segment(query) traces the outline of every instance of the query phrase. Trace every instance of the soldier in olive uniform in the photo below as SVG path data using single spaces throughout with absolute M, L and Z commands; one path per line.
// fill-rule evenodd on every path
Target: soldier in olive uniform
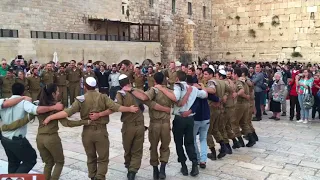
M 45 69 L 41 74 L 40 76 L 41 78 L 41 82 L 44 84 L 42 85 L 52 84 L 54 81 L 54 73 L 53 68 L 51 63 L 47 63 Z
M 28 80 L 27 80 L 23 71 L 19 71 L 18 73 L 18 77 L 16 78 L 16 82 L 23 84 L 25 88 L 24 95 L 25 96 L 31 97 L 31 96 L 28 90 L 29 89 Z
M 148 80 L 148 89 L 152 89 L 150 88 L 154 87 L 155 83 L 154 76 L 153 78 L 154 74 L 153 67 L 148 67 L 147 82 Z
M 27 81 L 29 86 L 29 92 L 31 96 L 32 100 L 32 101 L 36 101 L 39 93 L 40 91 L 40 77 L 38 75 L 38 70 L 37 68 L 33 68 L 31 74 L 32 72 L 31 76 L 27 77 Z
M 54 78 L 54 84 L 55 82 L 58 86 L 60 95 L 59 98 L 59 99 L 65 107 L 68 107 L 68 102 L 67 85 L 67 75 L 65 71 L 65 66 L 60 66 L 59 69 L 59 71 L 55 73 Z
M 70 104 L 74 104 L 72 103 L 74 102 L 76 97 L 80 95 L 80 81 L 83 75 L 82 74 L 82 70 L 78 68 L 75 66 L 76 62 L 75 60 L 71 60 L 69 66 L 70 64 L 70 68 L 68 68 L 66 72 L 67 72 L 67 79 L 69 83 L 70 102 Z
M 10 68 L 7 72 L 7 73 L 5 77 L 1 77 L 0 79 L 0 83 L 2 90 L 2 97 L 4 98 L 8 98 L 12 96 L 12 86 L 15 82 L 15 78 L 13 72 L 12 68 L 11 70 Z
M 247 68 L 241 68 L 243 74 L 242 75 L 245 79 L 246 77 L 246 82 L 249 87 L 250 98 L 249 102 L 248 119 L 248 124 L 255 140 L 257 141 L 259 140 L 252 123 L 252 118 L 254 111 L 254 86 L 252 82 L 248 77 L 249 73 Z
M 167 68 L 166 72 L 165 70 L 164 73 L 167 79 L 168 84 L 171 90 L 172 88 L 173 90 L 173 87 L 177 77 L 176 66 L 175 62 L 170 62 L 170 66 L 168 70 Z
M 250 96 L 249 93 L 249 88 L 246 82 L 245 83 L 246 79 L 242 77 L 242 73 L 241 69 L 237 68 L 235 69 L 234 70 L 234 79 L 236 84 L 237 102 L 235 110 L 235 120 L 232 124 L 233 130 L 241 146 L 244 147 L 244 142 L 241 136 L 241 134 L 240 127 L 241 129 L 243 134 L 247 136 L 248 136 L 249 140 L 248 144 L 245 146 L 250 147 L 251 147 L 255 144 L 255 140 L 253 136 L 247 121 L 248 121 L 248 113 Z
M 84 85 L 86 93 L 82 96 L 78 96 L 75 101 L 70 108 L 66 109 L 65 110 L 47 117 L 43 123 L 48 124 L 52 120 L 60 119 L 65 118 L 79 112 L 82 120 L 96 120 L 89 125 L 83 126 L 82 138 L 82 142 L 87 156 L 87 164 L 88 168 L 89 176 L 92 180 L 105 180 L 105 176 L 108 170 L 109 156 L 109 142 L 107 128 L 106 126 L 109 122 L 109 118 L 108 114 L 99 114 L 107 109 L 109 114 L 113 111 L 128 112 L 136 112 L 139 108 L 132 106 L 128 107 L 120 106 L 112 101 L 110 98 L 94 90 L 97 84 L 95 79 L 89 76 L 85 81 Z M 88 118 L 91 113 L 92 117 Z
M 134 81 L 133 77 L 134 73 L 131 67 L 132 65 L 133 64 L 129 64 L 125 62 L 126 63 L 122 63 L 121 66 L 121 68 L 119 72 L 121 73 L 119 74 L 124 74 L 129 78 L 131 85 Z
M 134 83 L 135 88 L 142 90 L 144 90 L 145 77 L 141 72 L 141 71 L 140 67 L 136 67 L 135 70 L 135 74 L 133 75 Z
M 95 74 L 93 70 L 93 66 L 91 64 L 86 66 L 87 67 L 85 73 L 84 71 L 83 76 L 84 80 L 88 77 L 92 77 L 96 79 L 97 79 Z

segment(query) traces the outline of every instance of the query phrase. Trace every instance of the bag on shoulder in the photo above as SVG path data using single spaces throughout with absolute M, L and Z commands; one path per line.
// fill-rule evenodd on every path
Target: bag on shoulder
M 313 107 L 314 103 L 314 96 L 312 95 L 310 87 L 307 88 L 309 89 L 305 90 L 309 92 L 304 94 L 303 105 L 305 109 L 311 109 Z

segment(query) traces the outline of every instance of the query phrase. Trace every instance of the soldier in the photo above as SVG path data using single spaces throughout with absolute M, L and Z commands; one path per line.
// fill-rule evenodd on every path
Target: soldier
M 9 69 L 5 77 L 0 77 L 0 84 L 2 88 L 2 97 L 4 98 L 8 98 L 12 96 L 12 86 L 15 82 L 14 73 L 13 75 L 13 70 L 11 69 Z
M 121 67 L 120 74 L 124 74 L 129 78 L 130 82 L 131 83 L 135 82 L 133 80 L 133 75 L 134 73 L 132 69 L 132 64 L 128 64 L 127 62 L 123 63 L 122 62 Z
M 37 68 L 33 68 L 31 72 L 31 76 L 27 77 L 27 81 L 29 86 L 29 92 L 31 96 L 32 100 L 32 101 L 36 101 L 41 88 L 40 87 L 40 77 L 38 75 L 38 70 Z
M 31 96 L 28 90 L 29 88 L 28 82 L 23 71 L 19 71 L 18 73 L 18 77 L 16 78 L 16 82 L 23 84 L 25 88 L 24 95 L 25 96 L 31 97 L 29 96 Z
M 227 152 L 227 150 L 223 136 L 222 120 L 221 116 L 223 112 L 223 103 L 225 102 L 227 94 L 226 91 L 227 86 L 224 82 L 217 79 L 213 77 L 214 73 L 214 69 L 211 65 L 210 68 L 206 68 L 204 71 L 204 78 L 207 82 L 207 89 L 206 87 L 207 92 L 211 94 L 215 94 L 219 99 L 219 102 L 214 102 L 210 100 L 209 99 L 210 113 L 210 126 L 208 132 L 207 142 L 208 146 L 212 153 L 208 153 L 208 158 L 215 161 L 218 156 L 219 159 L 225 156 Z M 220 152 L 216 157 L 215 144 L 213 138 L 214 137 L 216 141 L 220 144 L 221 148 Z
M 138 66 L 136 67 L 135 68 L 135 74 L 133 75 L 134 83 L 134 87 L 138 89 L 143 90 L 144 85 L 145 81 L 145 76 L 143 75 L 139 66 Z
M 255 141 L 257 141 L 259 140 L 252 123 L 252 118 L 254 111 L 254 86 L 252 82 L 248 77 L 249 73 L 247 68 L 241 68 L 242 72 L 242 77 L 246 78 L 246 82 L 249 87 L 250 98 L 249 103 L 248 120 L 248 124 L 252 133 L 253 137 L 254 137 Z
M 227 134 L 224 136 L 228 138 L 224 140 L 229 142 L 229 140 L 227 139 L 232 139 L 233 143 L 233 148 L 240 148 L 240 147 L 239 143 L 235 137 L 235 135 L 232 128 L 232 124 L 230 124 L 234 121 L 235 115 L 234 117 L 235 109 L 235 95 L 236 97 L 235 89 L 235 85 L 233 81 L 232 80 L 232 70 L 228 70 L 226 73 L 226 78 L 224 79 L 226 83 L 229 87 L 231 91 L 227 97 L 227 100 L 225 104 L 225 109 L 223 117 L 224 117 L 225 121 L 225 129 Z M 229 143 L 226 144 L 229 151 L 229 152 L 233 152 Z
M 85 73 L 84 71 L 83 76 L 84 80 L 88 77 L 92 77 L 96 79 L 97 79 L 95 74 L 93 70 L 93 66 L 90 64 L 89 64 L 85 67 L 87 67 Z
M 112 111 L 129 112 L 136 112 L 139 108 L 132 106 L 128 107 L 120 106 L 112 101 L 110 98 L 94 90 L 97 84 L 95 79 L 89 76 L 85 81 L 84 85 L 86 93 L 82 96 L 78 96 L 75 101 L 70 108 L 47 117 L 42 124 L 48 124 L 51 120 L 55 120 L 65 118 L 79 112 L 82 120 L 89 120 L 90 113 L 92 113 L 92 120 L 96 120 L 89 125 L 83 126 L 82 139 L 83 144 L 87 157 L 87 164 L 88 168 L 89 176 L 92 180 L 105 180 L 105 176 L 107 172 L 108 168 L 109 158 L 109 142 L 107 129 L 106 124 L 108 124 L 109 120 L 108 114 L 102 114 L 98 113 L 108 109 Z
M 66 72 L 67 72 L 67 79 L 69 83 L 70 102 L 70 104 L 73 104 L 74 100 L 75 102 L 75 97 L 79 96 L 80 92 L 80 82 L 82 75 L 82 70 L 76 67 L 76 62 L 75 60 L 71 60 L 69 66 L 70 64 L 70 68 L 68 68 Z
M 55 82 L 58 86 L 59 90 L 59 101 L 61 101 L 64 106 L 64 107 L 68 107 L 68 103 L 67 86 L 67 75 L 65 71 L 65 66 L 60 66 L 59 69 L 59 71 L 55 73 L 54 78 L 54 84 Z
M 54 73 L 53 68 L 51 63 L 47 63 L 44 70 L 41 74 L 40 76 L 41 78 L 41 82 L 42 82 L 44 86 L 48 84 L 52 84 L 54 81 Z
M 148 83 L 148 89 L 152 89 L 150 88 L 154 87 L 155 83 L 154 74 L 153 67 L 151 66 L 149 66 L 148 69 L 147 79 Z
M 232 124 L 233 130 L 239 142 L 241 147 L 244 147 L 245 145 L 243 140 L 241 136 L 240 128 L 242 129 L 242 133 L 247 136 L 248 136 L 249 140 L 248 144 L 246 145 L 247 147 L 251 147 L 255 144 L 255 140 L 253 136 L 247 121 L 248 121 L 248 113 L 249 105 L 248 101 L 250 100 L 249 89 L 248 85 L 245 83 L 246 79 L 242 77 L 242 73 L 241 69 L 237 68 L 235 69 L 234 70 L 234 79 L 236 84 L 237 102 L 235 110 L 235 120 Z
M 176 67 L 176 63 L 174 62 L 170 62 L 169 70 L 168 68 L 164 73 L 165 77 L 166 76 L 168 84 L 171 90 L 172 88 L 173 90 L 173 87 L 177 77 Z M 182 65 L 180 64 L 178 63 L 178 65 Z

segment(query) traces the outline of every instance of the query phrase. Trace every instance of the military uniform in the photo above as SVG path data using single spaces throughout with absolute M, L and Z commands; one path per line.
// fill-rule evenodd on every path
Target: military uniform
M 54 77 L 54 81 L 57 85 L 59 89 L 60 96 L 59 97 L 59 101 L 62 101 L 62 104 L 66 107 L 68 107 L 68 102 L 67 85 L 67 74 L 64 72 L 58 72 L 56 73 L 55 73 Z
M 226 79 L 225 81 L 228 85 L 231 91 L 228 96 L 225 105 L 224 117 L 225 121 L 225 129 L 227 134 L 223 136 L 228 138 L 224 140 L 227 144 L 229 140 L 227 139 L 234 139 L 235 137 L 235 135 L 233 131 L 231 123 L 234 121 L 235 115 L 234 117 L 235 109 L 235 102 L 236 102 L 232 95 L 235 90 L 235 85 L 230 79 L 230 81 Z
M 28 80 L 26 78 L 22 80 L 23 79 L 17 78 L 16 77 L 16 82 L 19 83 L 23 84 L 25 88 L 25 90 L 23 95 L 26 96 L 31 97 L 31 96 L 28 90 L 29 89 Z
M 0 78 L 0 82 L 2 90 L 2 97 L 4 98 L 8 98 L 12 96 L 12 86 L 15 82 L 15 78 L 13 77 L 10 78 L 6 76 L 7 77 L 2 77 Z
M 249 103 L 248 118 L 248 124 L 250 128 L 251 132 L 255 132 L 255 130 L 252 123 L 252 118 L 254 111 L 254 86 L 249 86 L 249 90 L 250 98 Z M 250 81 L 249 77 L 248 79 L 247 77 L 247 82 Z
M 120 74 L 124 74 L 128 77 L 131 84 L 134 82 L 134 77 L 133 79 L 134 72 L 132 70 L 128 70 L 126 71 L 120 70 L 119 72 Z
M 168 82 L 170 89 L 173 89 L 174 85 L 174 84 L 176 81 L 177 76 L 177 72 L 175 71 L 172 72 L 172 71 L 168 69 L 166 72 L 165 76 L 168 77 Z
M 135 74 L 133 75 L 135 88 L 142 90 L 143 90 L 144 85 L 145 81 L 145 78 L 143 74 L 140 74 L 138 75 Z
M 54 73 L 55 72 L 46 70 L 42 72 L 41 77 L 41 82 L 45 85 L 46 85 L 50 84 L 54 82 Z
M 248 118 L 248 111 L 249 105 L 248 100 L 242 97 L 238 96 L 235 110 L 235 121 L 233 121 L 232 126 L 236 137 L 241 137 L 241 133 L 240 128 L 242 129 L 242 133 L 246 135 L 247 135 L 252 132 L 251 131 L 247 122 Z M 248 85 L 245 82 L 238 80 L 236 82 L 236 92 L 238 92 L 242 89 L 244 89 L 245 94 L 248 95 L 249 95 L 249 89 Z
M 106 126 L 109 122 L 109 117 L 107 116 L 99 119 L 86 126 L 83 126 L 82 138 L 82 142 L 87 156 L 87 163 L 89 175 L 89 178 L 95 178 L 98 180 L 105 180 L 105 176 L 108 170 L 109 156 L 109 142 L 107 128 Z M 81 120 L 89 120 L 89 114 L 95 112 L 100 112 L 104 111 L 108 109 L 115 112 L 119 110 L 120 106 L 112 101 L 110 98 L 94 90 L 89 90 L 82 96 L 78 96 L 75 101 L 70 108 L 66 109 L 65 112 L 70 116 L 80 111 Z
M 146 92 L 146 94 L 149 98 L 150 100 L 156 102 L 154 103 L 150 103 L 152 104 L 149 108 L 150 122 L 149 129 L 148 127 L 149 132 L 148 137 L 149 135 L 150 149 L 150 165 L 154 166 L 158 166 L 159 164 L 159 160 L 161 161 L 160 162 L 168 163 L 168 161 L 170 154 L 170 150 L 169 146 L 171 139 L 171 135 L 170 130 L 171 128 L 170 123 L 170 119 L 171 115 L 165 112 L 154 110 L 152 106 L 156 103 L 163 106 L 167 107 L 171 107 L 174 103 L 162 92 L 155 88 L 152 88 Z M 160 158 L 159 158 L 158 151 L 158 147 L 159 141 L 161 141 L 160 152 Z
M 67 69 L 67 79 L 69 82 L 69 86 L 70 100 L 70 104 L 72 104 L 75 100 L 76 97 L 79 96 L 80 92 L 80 80 L 82 76 L 82 71 L 80 69 L 76 68 L 74 69 Z
M 27 77 L 27 81 L 29 86 L 29 92 L 31 96 L 32 100 L 32 101 L 36 101 L 41 88 L 40 85 L 40 77 L 38 76 L 33 75 L 29 77 Z
M 83 77 L 84 81 L 87 77 L 92 77 L 96 79 L 97 79 L 95 74 L 92 70 L 91 72 L 87 71 L 83 73 Z
M 122 139 L 124 151 L 124 157 L 125 163 L 124 161 L 125 167 L 129 170 L 127 171 L 135 173 L 140 169 L 143 152 L 144 134 L 145 130 L 144 123 L 144 118 L 143 113 L 140 108 L 136 113 L 123 112 L 121 116 L 121 121 L 123 122 L 121 131 L 122 133 Z M 142 106 L 139 102 L 131 93 L 125 92 L 121 90 L 117 92 L 116 98 L 116 102 L 120 105 L 128 107 L 134 105 L 138 107 Z M 138 91 L 140 89 L 133 89 Z
M 148 74 L 147 77 L 148 85 L 148 89 L 152 89 L 150 88 L 154 87 L 155 83 L 154 76 L 153 78 L 154 74 Z

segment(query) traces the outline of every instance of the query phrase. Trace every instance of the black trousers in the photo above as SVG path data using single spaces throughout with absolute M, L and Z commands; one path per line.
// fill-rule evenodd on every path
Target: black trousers
M 99 92 L 103 94 L 107 94 L 105 95 L 109 96 L 109 88 L 107 87 L 99 87 Z
M 37 161 L 37 157 L 36 152 L 26 138 L 18 137 L 13 137 L 13 139 L 8 139 L 2 136 L 1 141 L 2 146 L 3 146 L 8 159 L 8 174 L 17 173 L 21 174 L 26 173 L 28 173 L 35 165 Z
M 293 119 L 295 115 L 295 108 L 296 110 L 296 119 L 299 120 L 300 120 L 300 105 L 298 100 L 298 96 L 293 96 L 291 95 L 289 96 L 290 100 L 290 119 Z
M 178 162 L 184 162 L 187 160 L 184 151 L 183 144 L 185 147 L 185 149 L 187 153 L 189 160 L 193 162 L 197 162 L 197 157 L 195 152 L 194 139 L 193 131 L 194 125 L 194 121 L 193 117 L 185 117 L 177 116 L 177 114 L 174 118 L 172 132 L 173 130 L 174 139 L 176 146 L 176 150 L 178 157 Z
M 113 100 L 115 100 L 116 95 L 117 91 L 121 90 L 121 87 L 119 86 L 112 86 L 110 89 L 110 98 Z
M 261 118 L 262 116 L 261 108 L 261 104 L 264 102 L 262 102 L 263 98 L 263 94 L 264 96 L 263 92 L 255 92 L 255 102 L 256 114 L 256 118 Z
M 316 94 L 314 97 L 315 102 L 314 100 L 314 104 L 312 110 L 312 118 L 316 118 L 315 117 L 317 111 L 320 119 L 320 100 L 318 96 Z

